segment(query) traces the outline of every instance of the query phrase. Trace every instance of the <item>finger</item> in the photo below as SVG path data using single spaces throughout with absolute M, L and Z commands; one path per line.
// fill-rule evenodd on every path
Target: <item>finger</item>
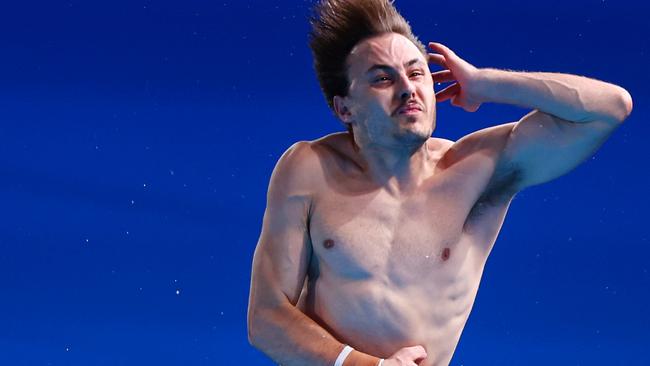
M 415 357 L 414 361 L 422 360 L 423 359 L 427 357 L 427 353 L 424 347 L 420 345 L 419 345 L 415 347 L 415 351 L 414 355 Z
M 415 346 L 409 347 L 418 353 L 419 354 L 426 354 L 426 352 L 425 348 L 421 345 L 417 345 Z
M 434 63 L 441 66 L 448 69 L 444 56 L 437 54 L 428 53 L 429 63 Z
M 446 82 L 455 81 L 455 78 L 450 70 L 442 70 L 444 71 L 440 71 L 432 73 L 432 78 L 434 82 L 439 83 Z
M 444 57 L 448 57 L 454 55 L 454 52 L 444 45 L 440 43 L 434 42 L 429 42 L 429 48 L 436 52 L 441 53 Z
M 455 83 L 435 94 L 436 96 L 436 101 L 440 103 L 445 101 L 451 98 L 458 93 L 459 93 L 460 89 L 460 85 L 459 83 Z

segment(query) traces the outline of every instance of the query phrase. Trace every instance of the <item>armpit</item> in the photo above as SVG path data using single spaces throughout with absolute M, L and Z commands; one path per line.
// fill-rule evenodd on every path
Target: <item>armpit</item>
M 475 218 L 481 215 L 486 209 L 507 203 L 518 191 L 518 184 L 522 178 L 521 171 L 512 166 L 499 168 L 498 170 L 488 184 L 485 189 L 472 208 L 468 216 L 468 220 Z

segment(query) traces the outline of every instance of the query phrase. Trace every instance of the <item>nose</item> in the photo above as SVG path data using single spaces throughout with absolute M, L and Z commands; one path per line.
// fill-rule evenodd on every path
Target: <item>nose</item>
M 415 87 L 411 80 L 407 77 L 405 78 L 401 78 L 401 82 L 400 87 L 398 91 L 400 100 L 407 100 L 413 98 L 415 95 Z

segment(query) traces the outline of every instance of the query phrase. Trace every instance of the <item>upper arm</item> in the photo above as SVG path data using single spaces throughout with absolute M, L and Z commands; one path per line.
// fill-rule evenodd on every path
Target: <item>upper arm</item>
M 569 172 L 595 152 L 621 123 L 609 121 L 594 121 L 582 123 L 571 122 L 537 110 L 533 110 L 518 121 L 490 127 L 477 131 L 465 136 L 456 143 L 456 156 L 481 156 L 476 161 L 480 164 L 473 167 L 485 170 L 488 177 L 480 195 L 479 201 L 501 202 L 508 199 L 524 188 L 549 181 Z
M 288 149 L 278 161 L 271 177 L 268 189 L 267 202 L 261 233 L 254 254 L 252 268 L 250 294 L 248 312 L 249 324 L 258 311 L 276 308 L 287 304 L 296 305 L 304 283 L 311 254 L 311 246 L 307 227 L 313 187 L 313 175 L 310 171 L 314 166 L 314 155 L 308 142 L 298 142 Z
M 589 157 L 593 155 L 597 150 L 607 139 L 620 123 L 611 121 L 597 120 L 583 123 L 571 122 L 538 110 L 534 110 L 515 123 L 512 127 L 499 158 L 498 166 L 509 167 L 517 172 L 516 190 L 546 182 L 568 173 Z

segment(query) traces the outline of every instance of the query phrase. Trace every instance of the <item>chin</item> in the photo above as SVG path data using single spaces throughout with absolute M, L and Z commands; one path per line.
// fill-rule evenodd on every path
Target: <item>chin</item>
M 412 146 L 424 144 L 432 135 L 426 131 L 422 129 L 412 130 L 403 131 L 399 134 L 395 136 L 397 140 L 403 143 L 403 144 Z

